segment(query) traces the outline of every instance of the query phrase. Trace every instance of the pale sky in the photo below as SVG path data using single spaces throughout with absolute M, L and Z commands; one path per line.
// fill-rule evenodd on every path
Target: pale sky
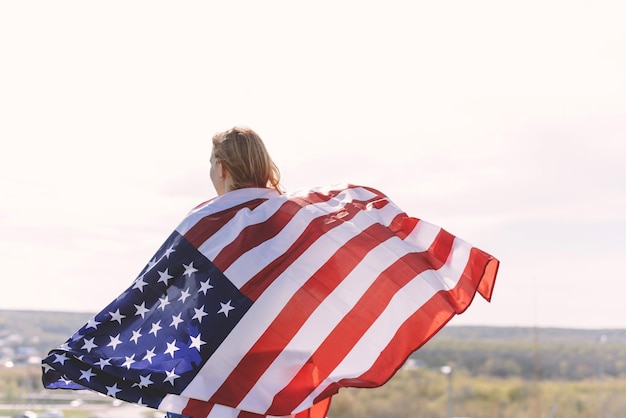
M 0 138 L 2 142 L 0 226 L 0 263 L 3 275 L 0 308 L 98 312 L 127 287 L 191 207 L 215 195 L 208 176 L 211 135 L 236 125 L 249 125 L 261 135 L 282 173 L 287 190 L 345 182 L 370 186 L 383 191 L 408 214 L 436 224 L 499 258 L 501 266 L 491 304 L 477 297 L 471 307 L 451 324 L 595 328 L 626 327 L 626 30 L 624 1 L 341 1 L 164 2 L 160 1 L 0 1 Z

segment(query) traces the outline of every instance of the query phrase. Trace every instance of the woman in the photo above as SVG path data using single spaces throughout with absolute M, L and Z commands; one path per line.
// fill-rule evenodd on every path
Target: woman
M 381 192 L 370 187 L 346 184 L 282 193 L 279 183 L 280 174 L 258 135 L 248 128 L 236 127 L 213 136 L 210 176 L 218 196 L 194 208 L 170 235 L 128 289 L 43 360 L 43 384 L 50 389 L 90 389 L 121 400 L 171 412 L 169 417 L 222 418 L 260 417 L 325 418 L 332 397 L 341 387 L 377 387 L 388 381 L 410 355 L 436 333 L 455 315 L 464 312 L 477 293 L 490 300 L 499 260 L 430 223 L 407 215 Z

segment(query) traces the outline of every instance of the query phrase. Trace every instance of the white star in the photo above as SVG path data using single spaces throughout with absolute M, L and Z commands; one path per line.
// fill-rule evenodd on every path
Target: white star
M 137 405 L 146 406 L 147 406 L 147 405 L 143 403 L 143 399 L 141 396 L 137 402 Z
M 160 321 L 161 323 L 160 319 L 158 322 L 154 323 L 152 323 L 152 327 L 149 333 L 153 333 L 156 338 L 158 331 L 162 329 L 162 328 L 160 325 Z
M 64 375 L 59 379 L 59 380 L 63 382 L 66 385 L 68 385 L 73 382 Z
M 194 268 L 193 263 L 192 261 L 189 265 L 182 264 L 184 265 L 185 271 L 183 274 L 189 276 L 187 277 L 191 277 L 191 274 L 198 271 L 198 269 Z
M 66 351 L 70 350 L 70 347 L 67 341 L 59 346 L 59 349 L 62 350 Z M 78 337 L 73 341 L 80 339 L 80 337 Z
M 43 363 L 42 366 L 44 373 L 44 374 L 51 370 L 54 370 L 54 368 L 48 364 L 47 363 Z
M 111 316 L 111 321 L 118 321 L 119 324 L 121 324 L 123 318 L 125 318 L 125 315 L 123 315 L 119 312 L 119 308 L 114 312 L 108 312 Z
M 67 355 L 66 357 L 65 353 L 61 353 L 63 354 L 54 354 L 54 355 L 56 359 L 52 362 L 55 363 L 60 363 L 63 365 L 66 360 L 68 360 Z
M 204 305 L 202 305 L 202 306 L 200 309 L 194 308 L 195 313 L 192 319 L 196 319 L 201 323 L 203 317 L 208 315 L 204 310 Z
M 135 355 L 134 353 L 131 357 L 125 356 L 125 362 L 121 365 L 127 367 L 128 371 L 129 370 L 131 365 L 136 361 L 134 359 Z
M 174 383 L 174 380 L 180 377 L 180 376 L 174 373 L 175 368 L 174 368 L 170 371 L 165 371 L 167 375 L 167 377 L 163 380 L 167 382 L 169 382 L 173 387 Z
M 163 296 L 165 297 L 159 299 L 160 304 L 159 308 L 163 311 L 164 311 L 165 307 L 170 304 L 169 300 L 167 295 Z
M 115 336 L 116 337 L 110 336 L 110 343 L 106 345 L 109 346 L 113 347 L 113 350 L 115 350 L 117 346 L 117 345 L 121 344 L 121 342 L 119 338 L 120 336 L 120 334 L 119 334 Z
M 138 384 L 139 388 L 147 387 L 153 383 L 151 380 L 151 374 L 146 375 L 148 376 L 140 376 L 140 381 Z
M 229 302 L 223 303 L 220 302 L 221 308 L 217 313 L 223 313 L 227 318 L 230 311 L 235 309 L 235 308 L 231 306 L 231 300 L 227 301 Z
M 111 364 L 111 359 L 109 358 L 106 359 L 102 358 L 101 359 L 97 361 L 94 363 L 96 366 L 100 366 L 100 370 L 104 370 L 104 366 L 110 366 Z
M 95 317 L 94 317 L 90 319 L 89 320 L 85 326 L 86 329 L 92 328 L 97 329 L 97 327 L 100 323 L 95 320 Z
M 173 247 L 174 246 L 170 247 L 165 251 L 164 257 L 169 258 L 170 254 L 171 254 L 175 251 Z
M 145 306 L 145 302 L 141 302 L 143 303 L 140 305 L 134 305 L 136 309 L 136 313 L 135 316 L 139 315 L 143 318 L 145 317 L 145 313 L 149 312 L 149 308 L 148 310 Z
M 107 390 L 107 396 L 110 396 L 115 398 L 117 393 L 121 391 L 122 390 L 117 388 L 117 383 L 116 383 L 112 386 L 105 386 Z
M 173 316 L 172 317 L 172 322 L 170 325 L 171 328 L 173 326 L 177 331 L 177 326 L 182 322 L 184 322 L 181 318 L 182 313 L 177 314 L 179 315 Z
M 142 335 L 140 332 L 140 330 L 132 330 L 133 334 L 131 338 L 130 337 L 130 341 L 134 341 L 136 343 L 134 344 L 138 344 L 138 340 Z
M 199 290 L 198 289 L 198 293 L 202 291 L 205 296 L 208 290 L 213 288 L 213 286 L 209 283 L 210 279 L 210 278 L 203 282 L 201 282 L 201 286 Z
M 186 299 L 190 296 L 189 289 L 188 287 L 187 289 L 181 292 L 181 295 L 178 301 L 183 301 L 181 302 L 185 303 Z
M 191 340 L 191 346 L 190 344 L 189 348 L 196 348 L 199 352 L 202 345 L 206 344 L 206 342 L 205 342 L 200 339 L 201 335 L 202 334 L 198 334 L 196 337 L 190 336 Z
M 139 289 L 143 294 L 143 287 L 147 285 L 147 283 L 143 280 L 143 276 L 141 276 L 137 278 L 133 286 L 133 289 Z
M 177 348 L 176 345 L 176 340 L 174 340 L 174 341 L 170 343 L 165 343 L 167 344 L 167 348 L 164 354 L 170 354 L 173 359 L 174 357 L 174 352 L 179 350 L 178 346 Z
M 111 360 L 107 358 L 108 359 L 100 358 L 97 363 L 96 361 L 94 364 L 98 366 L 103 370 L 105 366 L 110 366 L 111 364 L 110 362 Z
M 97 345 L 93 342 L 95 338 L 96 337 L 94 337 L 89 340 L 84 340 L 84 345 L 80 348 L 82 349 L 86 349 L 89 354 L 93 348 L 97 348 Z
M 163 272 L 159 271 L 158 273 L 160 277 L 157 283 L 162 282 L 167 286 L 170 279 L 174 277 L 170 275 L 167 268 Z
M 79 379 L 84 379 L 88 382 L 90 382 L 90 378 L 95 375 L 92 371 L 92 369 L 88 369 L 86 370 L 81 370 L 81 375 Z
M 152 358 L 157 355 L 153 351 L 157 348 L 155 347 L 152 349 L 147 351 L 143 359 L 141 360 L 147 360 L 151 365 L 152 363 Z

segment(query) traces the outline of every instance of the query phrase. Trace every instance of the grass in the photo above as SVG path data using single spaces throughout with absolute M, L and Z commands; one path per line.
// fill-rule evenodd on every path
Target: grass
M 535 418 L 544 417 L 589 418 L 626 416 L 626 378 L 607 377 L 603 379 L 565 380 L 530 380 L 519 377 L 498 378 L 486 376 L 472 376 L 462 370 L 455 370 L 452 376 L 452 397 L 455 416 L 477 418 Z M 445 418 L 448 405 L 448 378 L 439 371 L 427 368 L 416 368 L 407 370 L 401 370 L 383 387 L 371 389 L 343 389 L 333 398 L 329 418 Z M 42 405 L 56 401 L 54 408 L 62 409 L 68 418 L 88 418 L 93 414 L 85 407 L 70 407 L 70 401 L 80 395 L 66 391 L 46 391 L 41 388 L 39 367 L 26 368 L 0 369 L 0 403 L 5 405 L 5 409 L 0 409 L 0 417 L 9 417 L 24 410 L 15 408 L 18 403 L 33 411 L 44 410 L 47 406 Z M 86 393 L 85 405 L 111 402 L 109 398 Z M 148 411 L 145 418 L 155 416 Z
M 581 417 L 626 416 L 626 379 L 589 379 L 578 381 L 531 381 L 515 378 L 472 377 L 460 372 L 452 376 L 453 409 L 455 416 L 477 418 L 495 418 L 550 417 Z M 334 397 L 329 415 L 333 418 L 381 418 L 385 417 L 404 418 L 446 418 L 448 403 L 448 378 L 437 371 L 425 369 L 400 370 L 395 377 L 384 386 L 373 389 L 343 389 Z

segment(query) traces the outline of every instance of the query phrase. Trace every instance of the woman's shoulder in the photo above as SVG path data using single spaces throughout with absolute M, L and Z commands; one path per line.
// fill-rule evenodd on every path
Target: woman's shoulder
M 201 211 L 219 212 L 230 208 L 238 206 L 252 200 L 263 199 L 268 199 L 279 196 L 282 194 L 273 188 L 256 188 L 252 187 L 250 188 L 243 188 L 230 191 L 206 201 L 198 205 L 191 210 L 190 213 Z

